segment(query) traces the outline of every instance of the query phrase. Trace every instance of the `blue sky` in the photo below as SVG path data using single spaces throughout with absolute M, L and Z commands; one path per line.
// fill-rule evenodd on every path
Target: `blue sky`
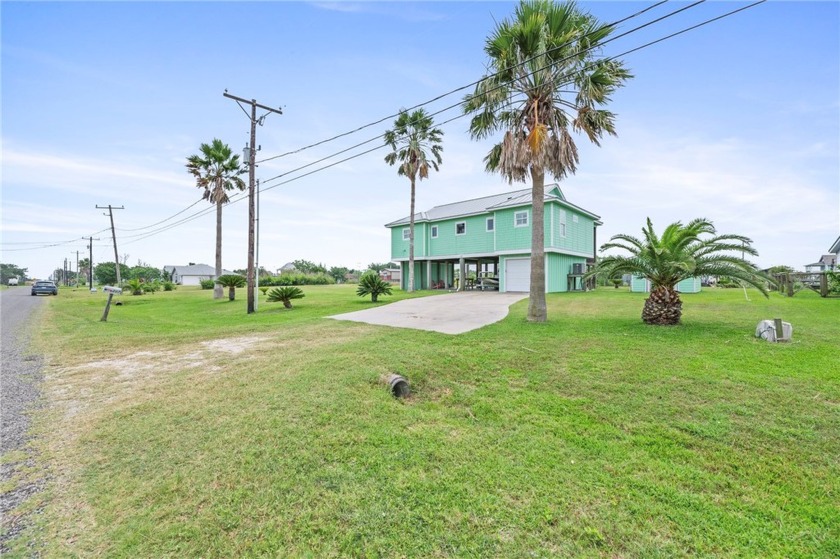
M 2 2 L 2 261 L 28 267 L 32 276 L 45 277 L 87 244 L 73 239 L 94 234 L 94 263 L 113 259 L 107 219 L 95 205 L 125 206 L 115 213 L 120 254 L 158 266 L 191 262 L 214 263 L 214 217 L 212 213 L 147 238 L 154 225 L 196 202 L 201 194 L 183 168 L 186 157 L 217 136 L 239 153 L 248 138 L 249 120 L 222 91 L 283 108 L 284 115 L 270 115 L 258 130 L 259 158 L 274 156 L 364 125 L 472 82 L 485 73 L 483 43 L 495 24 L 513 13 L 512 2 L 313 2 L 46 3 Z M 744 234 L 754 239 L 760 265 L 786 264 L 799 268 L 818 259 L 840 234 L 840 10 L 838 2 L 770 2 L 624 57 L 635 76 L 613 99 L 619 135 L 596 148 L 579 137 L 579 172 L 560 184 L 570 201 L 603 217 L 599 243 L 618 233 L 638 234 L 648 215 L 660 229 L 672 221 L 707 217 L 723 232 Z M 267 189 L 262 193 L 260 263 L 271 269 L 298 258 L 353 267 L 389 260 L 389 236 L 383 224 L 408 215 L 409 182 L 384 163 L 384 148 L 287 184 L 267 180 L 384 132 L 391 120 L 339 140 L 261 164 L 257 174 Z M 484 172 L 482 159 L 492 143 L 469 140 L 466 117 L 444 125 L 444 166 L 418 187 L 417 209 L 521 188 Z M 607 45 L 605 55 L 614 55 L 747 4 L 708 2 Z M 224 267 L 243 268 L 247 261 L 247 202 L 224 208 Z M 614 21 L 652 4 L 627 2 L 588 2 L 581 5 L 604 21 Z M 689 4 L 670 2 L 622 25 L 621 32 Z M 426 106 L 431 112 L 459 102 L 463 91 Z M 211 206 L 202 201 L 175 220 Z M 455 108 L 436 117 L 440 122 L 459 115 Z

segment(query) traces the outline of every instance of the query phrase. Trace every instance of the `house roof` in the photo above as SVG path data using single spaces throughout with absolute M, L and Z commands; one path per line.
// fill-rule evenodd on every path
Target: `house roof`
M 531 189 L 530 188 L 437 206 L 429 210 L 415 214 L 415 222 L 422 221 L 436 221 L 491 212 L 498 209 L 527 205 L 531 204 Z M 576 210 L 598 221 L 601 217 L 568 202 L 557 184 L 546 185 L 545 194 L 545 201 L 552 201 Z M 393 227 L 410 223 L 410 215 L 399 220 L 386 224 L 385 227 Z
M 833 243 L 829 249 L 829 253 L 834 253 L 835 255 L 840 254 L 840 236 L 838 236 L 837 240 Z
M 164 270 L 170 273 L 172 273 L 177 270 L 177 273 L 181 276 L 215 276 L 215 267 L 204 264 L 196 264 L 192 265 L 174 265 L 164 266 Z M 233 274 L 234 272 L 222 269 L 222 274 Z

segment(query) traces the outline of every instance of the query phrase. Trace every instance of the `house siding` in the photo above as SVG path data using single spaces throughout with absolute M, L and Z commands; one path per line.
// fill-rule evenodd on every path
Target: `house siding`
M 391 228 L 391 256 L 392 260 L 400 260 L 409 258 L 409 239 L 403 239 L 403 230 L 409 228 L 408 225 Z M 426 256 L 427 244 L 427 234 L 428 224 L 424 222 L 422 223 L 415 223 L 414 235 L 415 239 L 414 246 L 415 258 L 421 258 Z
M 581 257 L 555 253 L 547 253 L 546 260 L 547 292 L 564 292 L 568 291 L 568 284 L 567 277 L 572 271 L 573 264 L 578 263 L 582 264 L 584 271 L 586 268 L 586 257 Z

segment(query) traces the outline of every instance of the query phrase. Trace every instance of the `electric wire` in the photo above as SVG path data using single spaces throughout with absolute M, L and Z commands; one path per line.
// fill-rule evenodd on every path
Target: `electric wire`
M 768 0 L 759 0 L 750 4 L 709 19 L 663 37 L 650 41 L 639 46 L 602 60 L 612 60 L 643 49 L 698 28 L 741 12 L 766 2 Z M 264 192 L 289 183 L 381 149 L 388 145 L 383 144 L 364 151 L 273 185 L 266 187 L 262 185 L 259 189 L 259 194 Z M 343 153 L 360 146 L 373 142 L 381 137 L 381 135 L 360 143 L 355 146 L 325 157 L 315 162 L 310 163 L 263 181 L 262 184 L 273 181 L 333 157 L 338 154 Z M 203 216 L 212 211 L 212 208 L 198 214 L 185 218 L 176 224 L 171 225 L 158 231 L 149 232 L 142 237 L 130 242 L 135 242 L 163 232 L 179 224 L 188 222 Z M 701 0 L 655 20 L 659 21 L 677 13 L 705 2 L 705 0 Z M 438 124 L 441 126 L 470 115 L 461 114 Z M 435 115 L 461 105 L 459 102 L 432 114 Z M 246 198 L 242 197 L 229 203 L 231 205 Z M 535 71 L 538 71 L 550 67 L 550 64 Z M 653 22 L 649 23 L 636 29 L 648 26 Z
M 354 129 L 314 143 L 279 155 L 269 157 L 255 162 L 261 163 L 298 153 L 352 134 L 384 122 L 396 117 L 403 112 L 408 112 L 432 103 L 476 85 L 486 78 L 482 78 L 437 96 L 431 99 L 382 118 L 378 120 L 358 127 Z M 604 27 L 614 27 L 668 2 L 670 0 L 660 0 L 660 1 L 639 11 L 607 25 Z M 536 57 L 532 57 L 496 73 L 499 73 L 510 70 L 528 63 Z M 701 0 L 670 14 L 666 17 L 705 2 L 705 0 Z M 565 46 L 565 43 L 547 51 L 552 52 Z M 613 40 L 625 36 L 626 32 L 610 40 Z M 595 30 L 582 36 L 584 38 L 594 33 Z M 655 23 L 660 20 L 655 20 L 649 24 Z M 604 41 L 603 45 L 610 41 Z
M 529 74 L 538 72 L 589 51 L 602 48 L 605 44 L 614 41 L 694 7 L 703 3 L 707 0 L 699 0 L 689 5 L 685 6 L 658 18 L 636 27 L 596 45 L 590 47 L 563 58 L 557 61 L 553 61 Z M 331 158 L 375 141 L 383 137 L 384 133 L 337 152 L 277 176 L 265 180 L 264 183 L 272 181 L 294 172 L 317 164 Z M 506 69 L 491 74 L 482 79 L 437 97 L 433 100 L 413 107 L 407 111 L 430 103 L 453 93 L 475 85 L 487 78 L 508 70 Z M 342 137 L 392 118 L 394 114 L 367 125 L 362 126 L 353 131 L 338 135 L 331 139 Z M 427 116 L 435 116 L 462 105 L 462 100 L 430 114 Z M 596 61 L 584 67 L 580 71 L 586 70 L 597 64 L 617 58 L 627 53 L 617 55 Z M 518 64 L 514 68 L 536 59 L 538 57 L 532 57 Z M 500 85 L 487 90 L 487 93 L 497 90 L 506 86 Z M 625 21 L 642 13 L 647 10 L 643 10 L 620 21 Z M 257 163 L 265 162 L 282 156 L 275 156 L 261 160 Z M 286 155 L 303 151 L 306 147 L 293 152 L 288 152 Z M 559 49 L 566 45 L 561 45 L 549 50 L 551 51 Z M 664 0 L 655 5 L 663 4 L 669 0 Z M 332 140 L 325 140 L 309 147 Z M 563 79 L 571 77 L 570 75 Z
M 670 34 L 602 60 L 610 60 L 630 54 L 749 9 L 766 2 L 768 0 L 759 0 L 754 2 Z M 388 144 L 382 144 L 270 186 L 258 188 L 260 193 L 276 188 L 386 147 Z M 155 230 L 123 238 L 134 239 L 122 244 L 131 244 L 169 230 L 204 216 L 215 211 L 215 204 L 209 208 L 205 209 Z M 266 180 L 262 184 L 276 180 L 380 139 L 383 135 L 379 135 L 315 161 L 291 170 Z M 351 134 L 383 122 L 398 115 L 392 115 L 349 131 L 287 153 L 260 160 L 258 163 L 301 152 L 305 150 Z M 705 0 L 698 1 L 610 39 L 612 41 L 703 3 Z M 420 107 L 475 85 L 485 78 L 439 96 L 431 100 L 406 110 Z M 609 25 L 615 25 L 645 12 L 669 1 L 664 0 L 639 12 Z M 190 206 L 170 217 L 150 226 L 134 229 L 134 231 L 150 228 L 165 222 L 195 206 L 197 201 Z M 456 120 L 469 116 L 466 112 L 438 124 L 443 126 Z M 248 197 L 244 194 L 232 197 L 228 205 L 236 204 Z M 87 239 L 83 238 L 36 248 L 48 248 Z M 432 114 L 436 115 L 461 105 L 460 101 Z M 4 252 L 19 250 L 35 250 L 35 247 L 23 249 L 0 249 Z M 107 228 L 93 234 L 107 231 Z M 553 65 L 549 65 L 536 71 Z

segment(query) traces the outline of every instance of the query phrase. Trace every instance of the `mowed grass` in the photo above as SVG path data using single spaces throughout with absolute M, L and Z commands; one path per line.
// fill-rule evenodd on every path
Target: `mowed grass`
M 98 321 L 105 298 L 68 290 L 48 302 L 40 345 L 50 356 L 45 393 L 62 412 L 43 417 L 44 451 L 58 480 L 42 518 L 43 556 L 164 557 L 840 557 L 840 302 L 802 292 L 792 299 L 724 289 L 685 296 L 681 327 L 649 327 L 639 321 L 644 295 L 609 288 L 590 293 L 548 295 L 549 323 L 526 323 L 527 300 L 516 304 L 504 321 L 460 336 L 326 320 L 323 316 L 371 307 L 348 286 L 304 288 L 307 296 L 291 310 L 261 301 L 258 314 L 246 316 L 244 302 L 213 301 L 209 292 L 183 290 L 140 297 L 123 296 L 107 324 Z M 794 324 L 794 343 L 770 344 L 752 337 L 757 321 L 778 316 Z M 415 394 L 405 402 L 391 398 L 380 379 L 391 371 L 409 377 Z

